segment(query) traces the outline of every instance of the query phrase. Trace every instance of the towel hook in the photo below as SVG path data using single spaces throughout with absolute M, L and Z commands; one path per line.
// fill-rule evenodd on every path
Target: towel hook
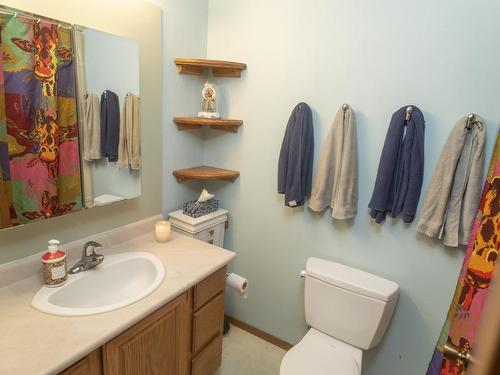
M 42 21 L 41 20 L 39 17 L 36 22 L 36 24 L 38 24 Z
M 412 106 L 408 106 L 406 109 L 406 120 L 407 122 L 410 121 L 413 109 Z
M 18 13 L 19 12 L 15 11 L 13 16 L 15 20 L 17 18 L 18 14 Z
M 349 108 L 349 105 L 346 103 L 342 105 L 342 109 L 344 112 L 348 110 L 347 109 Z
M 467 130 L 471 130 L 474 124 L 475 116 L 474 112 L 473 114 L 472 112 L 470 115 L 469 113 L 466 124 L 466 128 Z

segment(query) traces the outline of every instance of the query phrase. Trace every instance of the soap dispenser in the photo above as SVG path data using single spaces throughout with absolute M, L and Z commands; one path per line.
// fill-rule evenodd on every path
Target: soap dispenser
M 62 250 L 58 249 L 60 241 L 53 239 L 48 242 L 48 251 L 42 256 L 43 274 L 43 280 L 45 285 L 49 287 L 56 287 L 61 285 L 65 283 L 68 277 L 67 268 L 66 254 Z

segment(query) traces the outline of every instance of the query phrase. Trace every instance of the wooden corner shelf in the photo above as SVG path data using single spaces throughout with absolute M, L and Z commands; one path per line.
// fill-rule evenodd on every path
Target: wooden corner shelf
M 199 166 L 191 168 L 175 170 L 173 172 L 173 176 L 175 176 L 178 182 L 181 182 L 189 180 L 219 180 L 233 182 L 241 174 L 237 171 L 207 166 Z
M 243 120 L 221 119 L 192 118 L 184 117 L 174 117 L 173 120 L 176 125 L 177 125 L 179 130 L 195 129 L 199 129 L 205 126 L 208 126 L 213 129 L 227 132 L 236 133 L 238 132 L 238 128 L 243 124 Z
M 204 69 L 212 69 L 213 75 L 217 77 L 233 77 L 237 78 L 241 77 L 241 72 L 247 68 L 247 65 L 243 63 L 227 61 L 203 59 L 182 58 L 178 58 L 174 60 L 179 74 L 203 75 Z

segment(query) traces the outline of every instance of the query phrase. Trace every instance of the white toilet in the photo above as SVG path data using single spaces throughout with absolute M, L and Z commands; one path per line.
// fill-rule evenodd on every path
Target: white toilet
M 305 317 L 310 329 L 300 342 L 287 352 L 281 364 L 280 375 L 360 375 L 362 366 L 362 351 L 372 348 L 379 343 L 389 323 L 396 305 L 399 289 L 396 283 L 362 271 L 336 263 L 316 258 L 309 258 L 305 269 Z

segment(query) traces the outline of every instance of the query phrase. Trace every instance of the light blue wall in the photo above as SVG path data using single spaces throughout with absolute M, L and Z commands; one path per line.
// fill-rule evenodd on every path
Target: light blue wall
M 231 215 L 226 245 L 238 253 L 233 270 L 250 279 L 249 299 L 232 298 L 227 313 L 295 344 L 305 332 L 303 308 L 303 282 L 298 275 L 309 255 L 330 259 L 394 280 L 401 285 L 400 301 L 388 332 L 381 345 L 365 354 L 364 375 L 418 375 L 424 373 L 446 314 L 463 257 L 463 250 L 443 248 L 439 243 L 416 235 L 414 226 L 390 219 L 382 226 L 371 223 L 366 212 L 390 115 L 402 105 L 415 104 L 423 111 L 427 122 L 424 192 L 428 186 L 437 157 L 455 121 L 467 112 L 475 112 L 484 117 L 488 125 L 487 160 L 490 156 L 500 114 L 500 77 L 497 66 L 500 56 L 498 45 L 500 5 L 491 1 L 430 1 L 293 0 L 253 1 L 209 0 L 207 56 L 245 62 L 249 67 L 241 79 L 218 79 L 221 112 L 226 116 L 244 119 L 244 124 L 238 134 L 208 133 L 203 158 L 205 163 L 241 170 L 241 177 L 233 184 L 209 184 Z M 360 169 L 359 190 L 359 212 L 354 222 L 334 222 L 327 211 L 324 215 L 314 214 L 306 208 L 286 208 L 276 190 L 277 160 L 286 123 L 293 105 L 304 100 L 313 108 L 316 146 L 315 167 L 326 134 L 337 110 L 345 102 L 351 104 L 357 115 Z
M 192 132 L 178 131 L 172 120 L 176 116 L 193 116 L 199 109 L 201 83 L 197 77 L 178 74 L 173 59 L 180 57 L 205 57 L 207 44 L 208 4 L 206 0 L 154 0 L 163 10 L 162 25 L 163 67 L 163 118 L 164 122 L 162 126 L 163 150 L 162 212 L 166 214 L 179 208 L 183 202 L 191 199 L 198 191 L 200 185 L 196 182 L 178 184 L 172 174 L 173 170 L 202 164 L 203 156 L 203 134 L 199 132 Z

